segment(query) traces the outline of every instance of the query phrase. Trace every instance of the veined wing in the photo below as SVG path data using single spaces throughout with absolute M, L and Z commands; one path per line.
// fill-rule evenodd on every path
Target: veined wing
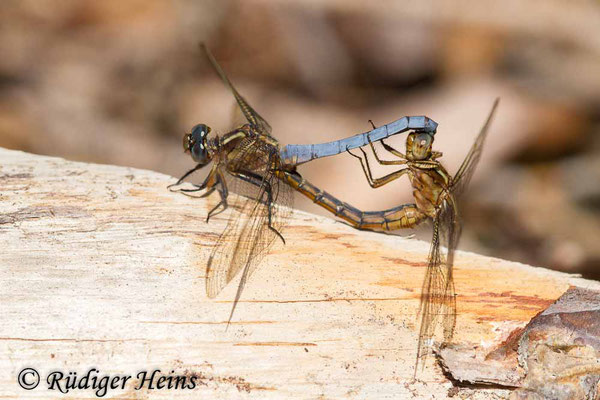
M 499 102 L 499 98 L 497 98 L 494 103 L 489 115 L 481 130 L 459 169 L 453 178 L 451 190 L 455 198 L 459 198 L 465 191 L 471 179 L 476 166 L 481 156 L 485 139 L 487 135 L 488 129 L 493 118 L 494 114 Z
M 425 357 L 429 352 L 429 343 L 434 335 L 439 317 L 441 317 L 444 337 L 444 341 L 451 341 L 456 321 L 456 302 L 453 277 L 454 253 L 459 241 L 462 229 L 457 201 L 467 188 L 480 157 L 490 124 L 500 99 L 496 99 L 488 117 L 464 161 L 453 179 L 446 198 L 438 209 L 433 222 L 433 235 L 428 260 L 428 265 L 422 289 L 420 309 L 421 319 L 415 374 L 420 358 Z M 440 244 L 444 245 L 445 250 L 441 248 Z
M 421 320 L 415 370 L 415 376 L 420 358 L 425 358 L 429 353 L 430 343 L 435 333 L 440 317 L 442 322 L 444 341 L 449 341 L 452 337 L 456 320 L 456 304 L 453 277 L 453 267 L 454 253 L 460 237 L 461 228 L 454 199 L 450 196 L 442 204 L 438 210 L 433 222 L 433 232 L 428 259 L 428 264 L 421 294 L 420 310 Z M 445 249 L 440 247 L 441 243 L 445 245 Z
M 218 75 L 223 82 L 232 92 L 240 108 L 248 122 L 254 126 L 260 132 L 269 136 L 271 135 L 272 128 L 248 103 L 239 93 L 235 88 L 204 43 L 202 43 L 201 47 Z
M 207 280 L 206 285 L 207 295 L 212 298 L 217 296 L 220 292 L 239 272 L 253 257 L 252 250 L 254 241 L 247 234 L 259 232 L 252 232 L 252 222 L 261 215 L 256 215 L 260 210 L 260 204 L 265 193 L 263 187 L 257 188 L 253 191 L 246 191 L 242 197 L 240 187 L 244 184 L 234 177 L 229 180 L 230 189 L 238 195 L 235 204 L 231 211 L 226 227 L 218 240 L 207 265 Z M 255 145 L 256 139 L 245 140 L 238 146 L 239 150 L 235 162 L 241 165 L 246 158 L 259 157 Z M 255 159 L 255 163 L 259 161 Z
M 251 174 L 263 176 L 258 186 L 247 185 L 248 191 L 243 192 L 247 197 L 238 197 L 239 208 L 232 210 L 226 227 L 212 252 L 207 268 L 206 290 L 209 297 L 214 297 L 242 270 L 242 274 L 229 319 L 230 320 L 246 283 L 248 279 L 275 239 L 277 235 L 268 228 L 269 216 L 269 206 L 271 210 L 271 225 L 279 231 L 284 227 L 289 208 L 283 206 L 291 200 L 291 188 L 277 184 L 279 181 L 268 167 L 275 153 L 261 150 L 260 143 L 245 143 L 240 146 L 244 151 L 238 155 L 240 166 L 251 162 L 258 168 Z M 259 160 L 263 160 L 264 168 L 256 166 Z M 272 197 L 270 200 L 267 188 L 271 188 Z

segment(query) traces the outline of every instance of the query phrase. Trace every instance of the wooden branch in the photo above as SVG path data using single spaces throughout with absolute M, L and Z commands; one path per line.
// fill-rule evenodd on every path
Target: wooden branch
M 418 330 L 416 315 L 429 243 L 394 236 L 358 231 L 331 219 L 296 211 L 284 233 L 288 245 L 275 244 L 247 285 L 230 328 L 224 329 L 238 281 L 227 287 L 215 301 L 205 297 L 204 269 L 211 249 L 227 218 L 222 214 L 205 223 L 207 211 L 216 204 L 217 196 L 202 200 L 169 192 L 165 187 L 176 179 L 154 172 L 122 167 L 80 163 L 0 149 L 0 350 L 0 397 L 57 398 L 65 395 L 49 389 L 46 379 L 52 371 L 75 372 L 81 378 L 91 367 L 99 370 L 98 375 L 132 375 L 124 389 L 109 389 L 104 398 L 190 398 L 372 398 L 445 397 L 452 386 L 433 359 L 412 381 Z M 504 340 L 512 329 L 522 326 L 561 295 L 571 285 L 599 289 L 600 284 L 568 275 L 468 253 L 457 253 L 455 274 L 459 316 L 455 338 L 456 342 L 491 346 Z M 160 369 L 163 375 L 195 377 L 196 389 L 137 389 L 139 371 Z M 29 393 L 18 385 L 17 377 L 25 366 L 37 369 L 43 382 Z M 70 389 L 69 396 L 95 398 L 94 389 Z M 499 388 L 473 392 L 474 399 L 507 393 Z

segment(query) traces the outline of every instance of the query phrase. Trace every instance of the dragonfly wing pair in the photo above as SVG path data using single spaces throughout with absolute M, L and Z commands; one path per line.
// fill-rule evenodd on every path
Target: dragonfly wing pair
M 268 171 L 270 165 L 273 160 L 273 153 L 266 149 L 262 149 L 258 144 L 250 144 L 245 147 L 246 151 L 240 157 L 240 163 L 247 157 L 251 158 L 253 163 L 262 160 L 263 167 L 247 172 L 246 178 L 254 179 L 255 183 L 244 182 L 239 176 L 229 180 L 229 185 L 235 193 L 240 194 L 236 198 L 235 203 L 230 207 L 228 221 L 213 250 L 207 267 L 206 290 L 209 297 L 216 297 L 223 288 L 242 270 L 242 275 L 230 317 L 231 317 L 247 280 L 266 253 L 278 235 L 273 230 L 280 231 L 284 228 L 290 210 L 289 206 L 292 200 L 291 190 L 288 186 L 280 185 L 278 180 L 274 174 Z
M 260 133 L 269 136 L 271 135 L 272 129 L 269 123 L 264 120 L 249 104 L 239 93 L 230 81 L 205 44 L 201 44 L 200 46 L 203 51 L 218 75 L 225 85 L 230 89 L 238 104 L 240 109 L 250 124 Z
M 336 199 L 305 181 L 295 170 L 296 165 L 319 158 L 340 153 L 411 129 L 423 133 L 434 135 L 438 124 L 426 117 L 405 117 L 390 124 L 343 140 L 317 145 L 290 145 L 280 150 L 277 140 L 271 136 L 271 127 L 247 102 L 237 91 L 206 47 L 201 47 L 222 81 L 232 92 L 248 124 L 241 128 L 246 134 L 233 150 L 226 150 L 227 161 L 220 160 L 221 175 L 232 177 L 231 186 L 233 191 L 247 197 L 237 197 L 236 204 L 231 209 L 226 228 L 220 236 L 208 261 L 206 288 L 209 297 L 215 297 L 241 270 L 241 276 L 233 306 L 229 317 L 230 321 L 247 280 L 278 236 L 283 239 L 279 233 L 286 223 L 292 201 L 292 192 L 294 188 L 337 215 L 346 209 L 351 215 L 347 218 L 360 228 L 364 218 L 379 218 L 383 223 L 381 229 L 389 229 L 388 212 L 362 212 Z M 428 259 L 426 275 L 422 290 L 420 310 L 421 322 L 417 361 L 428 354 L 430 341 L 435 333 L 438 320 L 441 316 L 445 341 L 451 340 L 456 318 L 456 304 L 452 271 L 455 250 L 461 234 L 459 206 L 461 195 L 465 192 L 479 159 L 491 120 L 498 104 L 497 99 L 488 118 L 476 140 L 455 176 L 451 179 L 433 219 L 433 234 Z M 405 208 L 398 207 L 388 211 L 399 215 L 399 226 L 408 227 L 417 223 L 404 214 Z M 292 176 L 293 180 L 285 184 L 278 176 L 279 171 Z
M 227 169 L 236 173 L 228 182 L 233 191 L 240 195 L 230 209 L 227 225 L 214 247 L 207 266 L 206 290 L 209 297 L 216 297 L 225 286 L 241 271 L 241 277 L 228 322 L 230 321 L 247 280 L 266 253 L 286 223 L 292 201 L 292 189 L 280 181 L 275 175 L 274 166 L 278 166 L 279 148 L 263 138 L 270 137 L 271 127 L 246 101 L 237 91 L 206 47 L 201 47 L 220 78 L 232 92 L 240 109 L 251 126 L 254 135 L 244 138 L 236 148 L 235 157 L 228 161 Z
M 460 199 L 466 190 L 481 156 L 485 139 L 492 119 L 500 99 L 496 99 L 488 117 L 466 157 L 452 180 L 448 196 L 440 206 L 433 221 L 433 233 L 428 258 L 426 276 L 424 280 L 421 295 L 420 311 L 421 321 L 416 363 L 429 352 L 429 343 L 434 335 L 439 316 L 442 320 L 443 334 L 446 342 L 451 340 L 456 322 L 456 301 L 453 276 L 454 253 L 459 241 L 462 230 L 460 211 Z M 445 250 L 440 247 L 444 246 Z

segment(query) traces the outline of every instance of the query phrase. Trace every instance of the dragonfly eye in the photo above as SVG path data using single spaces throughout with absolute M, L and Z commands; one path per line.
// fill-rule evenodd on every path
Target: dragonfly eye
M 191 148 L 193 145 L 192 138 L 191 134 L 185 134 L 183 138 L 183 147 L 185 152 L 189 152 Z
M 431 134 L 424 132 L 416 133 L 415 137 L 411 144 L 412 144 L 411 148 L 414 159 L 419 160 L 423 160 L 429 158 L 431 155 L 431 149 L 433 140 L 433 136 Z
M 190 151 L 192 157 L 198 164 L 207 164 L 210 160 L 210 156 L 207 147 L 207 136 L 211 129 L 211 128 L 204 124 L 197 124 L 192 130 L 184 139 L 184 148 Z

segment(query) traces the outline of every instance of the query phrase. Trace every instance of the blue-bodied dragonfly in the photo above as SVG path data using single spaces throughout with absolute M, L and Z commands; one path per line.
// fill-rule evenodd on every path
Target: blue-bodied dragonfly
M 421 132 L 435 132 L 438 123 L 424 116 L 405 117 L 383 126 L 342 140 L 314 145 L 289 145 L 281 148 L 278 141 L 271 134 L 272 128 L 248 103 L 235 88 L 207 48 L 202 46 L 203 51 L 218 75 L 232 93 L 248 123 L 220 136 L 211 134 L 211 128 L 205 124 L 197 124 L 183 139 L 184 150 L 190 153 L 197 165 L 182 176 L 171 188 L 180 184 L 192 173 L 210 164 L 211 168 L 204 181 L 190 189 L 177 189 L 185 193 L 205 191 L 200 197 L 205 197 L 216 191 L 220 194 L 220 202 L 208 212 L 207 221 L 215 214 L 227 209 L 229 190 L 244 195 L 228 218 L 227 226 L 219 238 L 207 265 L 206 292 L 213 299 L 241 270 L 242 274 L 230 316 L 230 320 L 247 280 L 277 237 L 286 243 L 280 232 L 286 223 L 292 201 L 292 188 L 296 190 L 355 226 L 365 229 L 376 229 L 368 212 L 362 218 L 359 210 L 337 199 L 304 180 L 296 169 L 297 165 L 319 158 L 335 155 L 409 130 Z
M 442 154 L 431 149 L 438 124 L 426 116 L 405 117 L 366 132 L 344 139 L 321 144 L 281 146 L 271 133 L 271 127 L 248 103 L 234 87 L 207 48 L 203 46 L 203 50 L 218 75 L 234 96 L 248 123 L 221 136 L 211 135 L 211 127 L 199 123 L 184 138 L 184 149 L 189 152 L 197 165 L 181 177 L 173 186 L 178 185 L 192 173 L 212 163 L 211 170 L 203 183 L 191 189 L 179 189 L 184 192 L 205 191 L 202 198 L 217 190 L 222 200 L 208 213 L 207 220 L 219 210 L 226 210 L 229 190 L 226 177 L 233 177 L 234 192 L 245 195 L 229 218 L 225 229 L 219 238 L 207 265 L 206 291 L 212 299 L 242 270 L 242 274 L 229 318 L 230 321 L 247 280 L 277 237 L 286 243 L 280 231 L 285 226 L 292 200 L 291 189 L 296 190 L 358 229 L 389 231 L 414 227 L 427 219 L 433 220 L 433 234 L 421 297 L 421 322 L 417 361 L 420 355 L 427 355 L 427 345 L 434 333 L 438 316 L 443 315 L 444 340 L 450 339 L 454 330 L 456 311 L 452 272 L 454 253 L 461 231 L 457 198 L 465 191 L 480 157 L 487 132 L 498 101 L 494 105 L 487 120 L 457 173 L 452 177 L 438 160 Z M 365 159 L 359 158 L 368 181 L 372 187 L 379 187 L 407 174 L 414 189 L 415 202 L 380 211 L 362 211 L 338 199 L 308 182 L 298 172 L 296 166 L 319 158 L 336 155 L 360 147 Z M 407 167 L 380 178 L 373 178 L 368 161 L 361 147 L 370 145 L 377 161 L 384 165 L 404 165 Z M 405 155 L 384 142 L 385 138 L 408 131 Z M 381 141 L 383 148 L 400 159 L 388 161 L 379 158 L 372 144 Z M 246 191 L 239 187 L 241 182 L 246 183 Z M 445 244 L 445 255 L 440 246 L 441 242 Z

